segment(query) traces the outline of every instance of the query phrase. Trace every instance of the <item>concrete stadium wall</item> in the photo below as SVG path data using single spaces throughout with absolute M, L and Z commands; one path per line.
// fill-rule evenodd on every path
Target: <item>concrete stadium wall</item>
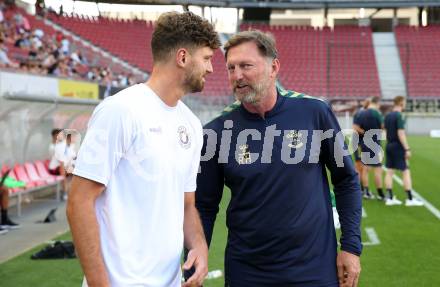
M 419 115 L 417 116 L 412 116 L 408 118 L 407 123 L 407 130 L 409 134 L 420 135 L 429 135 L 430 131 L 433 130 L 440 130 L 440 115 L 430 115 L 422 116 L 424 115 Z

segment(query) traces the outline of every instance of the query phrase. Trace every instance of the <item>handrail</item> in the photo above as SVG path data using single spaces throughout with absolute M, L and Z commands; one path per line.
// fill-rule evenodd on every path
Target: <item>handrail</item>
M 48 103 L 61 104 L 65 104 L 84 105 L 95 106 L 99 104 L 101 100 L 87 99 L 82 99 L 62 97 L 39 96 L 20 95 L 16 94 L 12 95 L 10 94 L 6 94 L 2 97 L 8 100 L 20 101 L 37 102 Z

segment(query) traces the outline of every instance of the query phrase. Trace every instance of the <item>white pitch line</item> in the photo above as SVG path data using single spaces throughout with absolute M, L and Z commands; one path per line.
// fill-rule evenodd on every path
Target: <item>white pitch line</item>
M 376 232 L 375 232 L 374 228 L 368 227 L 370 228 L 365 228 L 366 233 L 369 240 L 368 242 L 365 242 L 361 243 L 365 246 L 369 246 L 376 245 L 382 244 L 381 243 Z
M 424 206 L 436 217 L 440 220 L 440 211 L 434 206 L 413 189 L 412 192 L 415 196 L 417 198 L 424 203 Z M 401 178 L 394 174 L 393 177 L 394 181 L 396 181 L 399 185 L 403 186 L 403 182 Z
M 367 214 L 363 206 L 362 209 L 362 218 L 366 218 L 367 216 Z
M 366 234 L 368 238 L 368 241 L 362 242 L 363 247 L 364 246 L 367 246 L 380 245 L 381 243 L 377 234 L 374 229 L 375 228 L 370 227 L 366 227 L 365 230 Z M 340 246 L 340 242 L 338 242 L 338 246 Z

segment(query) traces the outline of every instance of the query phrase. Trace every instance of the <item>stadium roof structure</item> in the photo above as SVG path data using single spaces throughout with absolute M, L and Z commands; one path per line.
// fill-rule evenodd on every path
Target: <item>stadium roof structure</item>
M 187 5 L 206 6 L 219 7 L 242 8 L 263 8 L 286 9 L 310 9 L 314 8 L 318 9 L 323 8 L 390 8 L 413 7 L 421 6 L 428 7 L 440 6 L 440 0 L 353 0 L 232 0 L 226 1 L 220 0 L 216 1 L 210 0 L 101 0 L 84 0 L 82 1 L 120 4 L 158 5 Z

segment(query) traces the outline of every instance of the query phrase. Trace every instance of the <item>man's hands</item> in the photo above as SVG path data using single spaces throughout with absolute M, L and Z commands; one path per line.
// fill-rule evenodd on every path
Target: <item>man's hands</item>
M 358 285 L 359 276 L 361 269 L 360 260 L 359 256 L 341 250 L 337 256 L 337 264 L 338 278 L 340 287 L 357 287 Z
M 184 283 L 183 282 L 182 287 L 197 287 L 201 286 L 208 272 L 208 250 L 205 244 L 204 248 L 195 249 L 191 249 L 188 253 L 187 259 L 183 266 L 183 269 L 188 270 L 194 266 L 195 270 L 194 274 Z
M 182 287 L 197 287 L 201 286 L 208 272 L 208 248 L 199 215 L 195 205 L 195 192 L 185 192 L 185 206 L 184 225 L 185 247 L 189 250 L 186 261 L 183 266 L 183 269 L 188 270 L 194 267 L 195 271 L 191 277 L 186 282 L 182 284 Z

